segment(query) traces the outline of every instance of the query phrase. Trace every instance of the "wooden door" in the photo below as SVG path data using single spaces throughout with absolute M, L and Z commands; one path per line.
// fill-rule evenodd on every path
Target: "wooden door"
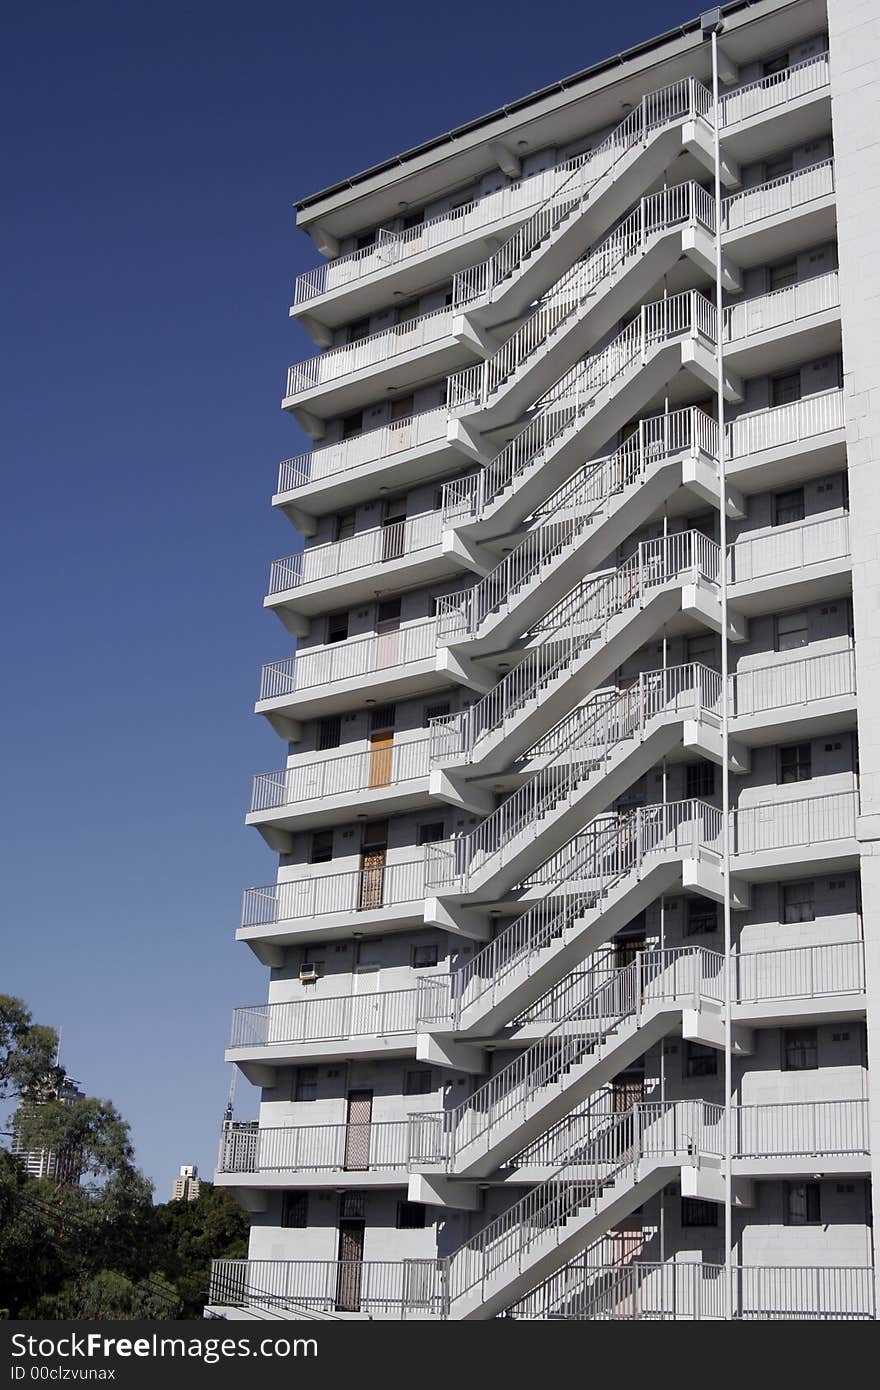
M 388 428 L 389 452 L 394 452 L 408 449 L 416 442 L 413 423 L 414 398 L 411 396 L 401 397 L 391 402 L 390 419 Z
M 360 1312 L 362 1271 L 364 1240 L 364 1220 L 346 1219 L 339 1222 L 338 1267 L 337 1276 L 336 1311 Z
M 386 601 L 378 605 L 377 616 L 377 635 L 376 668 L 383 669 L 398 663 L 399 653 L 400 599 Z
M 368 1089 L 349 1091 L 347 1101 L 347 1111 L 344 1168 L 349 1171 L 366 1171 L 369 1167 L 370 1137 L 373 1091 Z
M 378 731 L 370 734 L 370 750 L 369 785 L 370 789 L 388 786 L 392 779 L 392 764 L 394 731 Z

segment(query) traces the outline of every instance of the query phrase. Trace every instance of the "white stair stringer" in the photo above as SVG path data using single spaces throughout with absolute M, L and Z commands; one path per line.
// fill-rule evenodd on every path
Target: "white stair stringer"
M 711 93 L 693 78 L 685 78 L 659 91 L 648 94 L 610 135 L 582 159 L 567 180 L 516 230 L 488 260 L 458 273 L 454 280 L 454 306 L 463 308 L 472 305 L 472 313 L 483 324 L 502 322 L 521 315 L 605 229 L 626 212 L 653 180 L 660 178 L 678 154 L 689 148 L 708 165 L 712 155 L 712 132 L 707 119 L 712 107 Z
M 493 1317 L 614 1227 L 682 1170 L 706 1162 L 718 1166 L 723 1108 L 695 1101 L 637 1105 L 629 1113 L 600 1115 L 570 1158 L 555 1173 L 450 1256 L 446 1273 L 449 1318 L 455 1320 L 485 1320 Z
M 717 486 L 717 425 L 699 408 L 694 407 L 641 421 L 633 436 L 609 457 L 586 466 L 541 509 L 536 524 L 493 570 L 469 589 L 438 598 L 438 641 L 469 656 L 504 650 L 550 610 L 636 530 L 683 484 L 690 484 L 701 498 Z
M 447 402 L 461 420 L 471 421 L 483 433 L 513 422 L 544 393 L 567 368 L 609 333 L 639 301 L 649 294 L 678 260 L 686 255 L 704 270 L 714 271 L 714 204 L 710 196 L 695 183 L 685 183 L 642 199 L 640 206 L 583 260 L 577 262 L 546 293 L 523 322 L 496 352 L 479 364 L 454 373 L 449 380 Z
M 605 681 L 615 669 L 679 611 L 693 612 L 714 631 L 721 627 L 717 581 L 720 554 L 717 545 L 698 532 L 681 532 L 639 544 L 636 553 L 615 571 L 583 582 L 542 624 L 524 658 L 477 702 L 454 715 L 431 721 L 432 762 L 448 769 L 470 763 L 473 776 L 504 771 Z
M 723 981 L 722 958 L 706 950 L 643 951 L 633 962 L 604 979 L 585 1000 L 580 1000 L 560 1022 L 450 1112 L 412 1116 L 410 1170 L 443 1174 L 453 1178 L 479 1179 L 486 1177 L 608 1082 L 671 1031 L 714 1037 L 720 1016 Z M 699 1021 L 704 1012 L 712 1016 L 704 1026 Z

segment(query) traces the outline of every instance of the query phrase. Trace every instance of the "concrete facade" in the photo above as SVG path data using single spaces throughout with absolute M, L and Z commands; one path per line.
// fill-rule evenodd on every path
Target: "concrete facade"
M 296 641 L 295 656 L 263 668 L 257 707 L 287 745 L 277 771 L 256 777 L 248 820 L 279 858 L 276 882 L 246 891 L 239 937 L 270 970 L 266 999 L 235 1011 L 228 1057 L 261 1092 L 259 1126 L 224 1125 L 216 1178 L 253 1214 L 249 1261 L 216 1263 L 210 1309 L 221 1317 L 875 1317 L 871 1183 L 877 1150 L 877 952 L 872 875 L 880 833 L 880 740 L 872 724 L 877 575 L 874 482 L 880 374 L 872 317 L 876 299 L 878 21 L 860 0 L 728 5 L 717 38 L 720 103 L 713 103 L 711 24 L 697 22 L 299 205 L 299 219 L 328 261 L 299 279 L 292 311 L 318 349 L 289 370 L 283 405 L 313 438 L 313 449 L 281 463 L 274 503 L 303 535 L 302 549 L 272 565 L 266 604 Z

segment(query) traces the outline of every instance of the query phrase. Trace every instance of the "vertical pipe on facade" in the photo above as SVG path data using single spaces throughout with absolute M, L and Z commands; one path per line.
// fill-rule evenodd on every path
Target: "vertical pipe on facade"
M 729 746 L 728 579 L 724 386 L 722 263 L 722 203 L 720 157 L 720 113 L 717 35 L 720 22 L 711 33 L 712 68 L 715 231 L 716 385 L 718 426 L 720 607 L 721 629 L 722 888 L 723 892 L 724 942 L 724 1227 L 727 1319 L 733 1319 L 732 1148 L 732 1118 L 731 1107 L 732 1085 L 732 946 L 730 884 L 730 799 Z

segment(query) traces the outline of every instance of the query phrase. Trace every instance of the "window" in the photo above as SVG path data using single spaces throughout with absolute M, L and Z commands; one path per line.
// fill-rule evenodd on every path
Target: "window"
M 363 412 L 360 411 L 347 416 L 342 419 L 342 439 L 346 440 L 361 433 L 363 426 Z
M 805 518 L 804 491 L 802 487 L 773 494 L 773 525 L 778 526 L 801 521 Z
M 704 761 L 687 765 L 685 794 L 686 798 L 700 798 L 712 796 L 715 790 L 715 769 L 714 764 Z
M 769 288 L 771 292 L 785 288 L 797 282 L 798 277 L 796 260 L 789 260 L 770 267 L 769 272 Z
M 318 751 L 325 751 L 339 747 L 341 742 L 341 716 L 330 716 L 320 720 L 319 724 L 317 745 Z
M 384 705 L 370 709 L 370 732 L 374 732 L 393 729 L 396 721 L 396 705 Z
M 774 407 L 794 403 L 801 399 L 801 377 L 799 371 L 771 378 L 771 403 Z
M 818 1047 L 817 1028 L 792 1028 L 783 1030 L 783 1069 L 787 1071 L 813 1070 L 818 1068 Z
M 439 821 L 421 825 L 418 830 L 418 835 L 417 844 L 421 846 L 442 841 L 445 837 L 445 827 L 444 822 Z
M 767 161 L 765 165 L 765 179 L 768 183 L 791 174 L 793 165 L 791 154 L 786 154 Z
M 302 1229 L 307 1226 L 308 1208 L 308 1192 L 286 1191 L 282 1193 L 281 1220 L 281 1226 L 285 1228 Z
M 346 640 L 349 632 L 349 616 L 347 611 L 329 614 L 326 621 L 327 625 L 327 634 L 326 639 L 328 644 Z
M 391 421 L 397 421 L 411 417 L 414 411 L 414 395 L 408 395 L 399 397 L 391 402 L 390 417 Z
M 397 1205 L 397 1218 L 396 1223 L 397 1229 L 421 1229 L 425 1228 L 426 1210 L 424 1205 L 420 1203 L 407 1201 L 399 1201 Z
M 317 1099 L 317 1089 L 318 1073 L 315 1067 L 297 1068 L 294 1096 L 295 1101 L 309 1102 Z
M 701 1227 L 714 1227 L 718 1225 L 718 1205 L 710 1202 L 692 1198 L 681 1198 L 681 1224 L 682 1228 Z
M 694 1042 L 687 1042 L 685 1046 L 685 1076 L 689 1078 L 698 1077 L 709 1077 L 716 1076 L 718 1071 L 718 1055 L 714 1049 Z
M 718 922 L 717 904 L 704 898 L 696 897 L 687 899 L 687 912 L 685 934 L 689 936 L 710 933 L 716 931 Z
M 763 77 L 769 77 L 784 71 L 789 67 L 789 54 L 785 52 L 763 63 Z
M 376 231 L 372 230 L 361 234 L 356 237 L 356 249 L 361 250 L 366 249 L 374 245 L 376 241 Z
M 788 924 L 806 922 L 815 920 L 815 901 L 814 882 L 812 880 L 785 884 L 782 885 L 782 922 Z
M 309 860 L 312 864 L 324 863 L 332 861 L 333 855 L 333 829 L 312 832 Z
M 388 835 L 388 820 L 384 819 L 366 823 L 363 828 L 362 835 L 362 846 L 363 850 L 372 849 L 387 849 Z
M 416 969 L 429 968 L 437 965 L 439 958 L 439 946 L 435 944 L 428 944 L 424 945 L 414 945 L 412 949 L 412 967 Z
M 407 214 L 402 217 L 401 222 L 402 230 L 408 230 L 423 224 L 425 220 L 425 215 L 424 210 Z
M 433 1090 L 431 1069 L 406 1070 L 404 1080 L 404 1095 L 421 1095 L 428 1094 Z
M 339 542 L 350 539 L 354 534 L 355 530 L 356 514 L 353 510 L 338 515 L 335 520 L 334 531 L 334 541 Z
M 807 612 L 797 612 L 775 616 L 775 646 L 777 651 L 784 651 L 793 650 L 807 645 L 809 641 L 809 626 Z
M 784 1225 L 814 1225 L 821 1224 L 820 1183 L 814 1182 L 785 1182 L 784 1187 Z
M 394 631 L 399 623 L 401 612 L 401 600 L 397 598 L 381 602 L 377 606 L 377 628 Z
M 424 707 L 423 714 L 422 726 L 427 728 L 433 719 L 445 718 L 450 714 L 451 706 L 449 701 L 428 705 Z
M 369 336 L 370 332 L 370 322 L 369 318 L 364 318 L 349 325 L 347 332 L 347 339 L 349 344 L 358 342 Z
M 779 748 L 779 783 L 784 784 L 795 783 L 808 780 L 812 777 L 811 756 L 811 744 L 803 743 Z

